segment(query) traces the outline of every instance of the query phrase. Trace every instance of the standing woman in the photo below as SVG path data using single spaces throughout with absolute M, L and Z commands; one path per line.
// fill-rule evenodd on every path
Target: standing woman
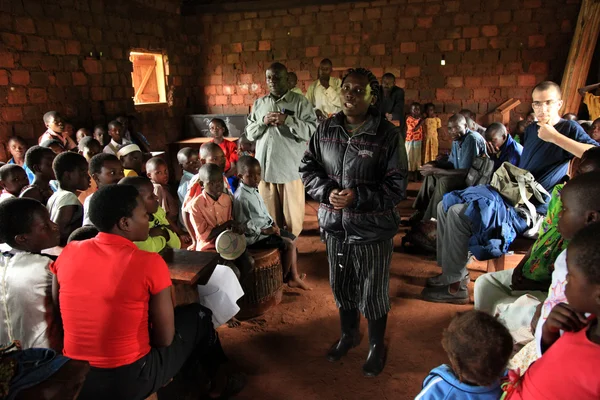
M 376 376 L 383 370 L 385 362 L 384 338 L 388 313 L 390 309 L 389 292 L 389 270 L 393 247 L 393 238 L 401 221 L 395 205 L 405 198 L 407 167 L 407 158 L 403 139 L 398 128 L 386 120 L 374 106 L 380 93 L 380 86 L 375 76 L 365 68 L 350 69 L 342 81 L 340 98 L 343 110 L 320 124 L 301 163 L 300 172 L 308 193 L 321 204 L 318 212 L 320 229 L 326 234 L 326 245 L 330 271 L 330 282 L 341 320 L 341 338 L 329 350 L 327 357 L 330 361 L 337 361 L 359 343 L 359 311 L 368 319 L 370 350 L 363 370 L 364 376 Z

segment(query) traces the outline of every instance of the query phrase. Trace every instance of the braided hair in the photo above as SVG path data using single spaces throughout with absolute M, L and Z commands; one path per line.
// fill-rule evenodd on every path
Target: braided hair
M 352 74 L 359 75 L 363 76 L 367 78 L 369 82 L 369 86 L 371 87 L 371 94 L 379 99 L 380 97 L 380 84 L 377 78 L 370 70 L 363 68 L 355 68 L 349 69 L 345 75 L 342 80 L 342 85 L 347 77 Z

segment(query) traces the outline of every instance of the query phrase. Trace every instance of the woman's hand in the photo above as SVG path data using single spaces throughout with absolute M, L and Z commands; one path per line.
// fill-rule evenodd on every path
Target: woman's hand
M 355 193 L 354 189 L 345 189 L 341 190 L 335 189 L 330 192 L 329 199 L 330 203 L 335 207 L 333 208 L 337 210 L 346 208 L 353 204 L 355 199 Z

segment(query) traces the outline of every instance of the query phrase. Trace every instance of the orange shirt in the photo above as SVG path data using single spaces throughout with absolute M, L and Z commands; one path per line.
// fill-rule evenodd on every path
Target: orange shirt
M 415 128 L 420 121 L 420 119 L 416 119 L 410 115 L 406 118 L 407 130 L 406 141 L 422 141 L 423 137 L 423 127 L 421 126 L 415 130 Z
M 237 162 L 239 158 L 237 151 L 237 146 L 235 142 L 225 139 L 219 144 L 225 155 L 226 162 L 225 171 L 226 173 L 230 168 L 232 163 Z M 214 139 L 212 141 L 214 144 Z
M 91 178 L 91 181 L 90 186 L 87 190 L 79 192 L 78 197 L 79 201 L 83 204 L 85 203 L 85 199 L 98 190 L 97 184 L 93 178 Z
M 73 359 L 89 361 L 91 366 L 101 368 L 113 368 L 131 364 L 147 354 L 151 350 L 148 317 L 150 296 L 157 294 L 172 285 L 169 270 L 161 255 L 140 250 L 134 243 L 120 236 L 106 233 L 99 233 L 95 238 L 83 241 L 75 241 L 68 244 L 55 262 L 51 264 L 50 269 L 57 277 L 59 285 L 59 301 L 64 330 L 64 355 Z
M 215 242 L 216 238 L 209 241 L 208 238 L 211 232 L 214 228 L 227 222 L 233 219 L 232 214 L 232 201 L 230 196 L 223 193 L 216 201 L 209 196 L 205 191 L 186 202 L 185 212 L 189 213 L 191 224 L 193 228 L 196 241 L 196 251 L 200 251 L 215 250 Z

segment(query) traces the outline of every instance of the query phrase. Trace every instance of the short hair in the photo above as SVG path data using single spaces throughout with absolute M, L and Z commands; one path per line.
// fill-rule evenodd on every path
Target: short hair
M 118 184 L 121 185 L 127 185 L 135 187 L 138 192 L 142 190 L 147 188 L 153 191 L 153 185 L 152 181 L 148 178 L 144 176 L 132 176 L 130 177 L 126 177 L 120 180 Z
M 275 62 L 270 65 L 267 70 L 278 71 L 282 71 L 286 73 L 287 75 L 287 68 L 284 64 L 277 62 Z
M 593 125 L 593 122 L 591 121 L 585 121 L 578 120 L 580 121 L 577 121 L 582 128 L 583 128 L 585 132 L 589 134 L 590 131 Z
M 423 110 L 426 111 L 429 107 L 433 107 L 435 111 L 435 104 L 431 103 L 427 103 L 423 106 Z
M 458 113 L 453 115 L 449 118 L 449 122 L 455 122 L 462 123 L 466 125 L 467 124 L 467 120 L 462 114 Z
M 184 164 L 191 156 L 195 154 L 198 155 L 198 151 L 190 147 L 185 147 L 181 149 L 180 149 L 177 154 L 177 159 L 179 164 Z
M 224 136 L 229 136 L 229 130 L 227 125 L 224 120 L 223 120 L 219 118 L 214 118 L 210 120 L 209 124 L 212 123 L 220 123 L 221 125 L 225 130 L 223 137 Z
M 508 330 L 495 317 L 480 311 L 472 310 L 455 316 L 448 327 L 443 333 L 442 345 L 450 360 L 453 371 L 458 377 L 461 382 L 468 382 L 480 386 L 489 386 L 500 378 L 507 364 L 513 349 L 513 339 Z
M 421 104 L 418 102 L 413 102 L 410 107 L 412 108 L 414 106 L 420 107 L 418 108 L 421 109 Z
M 49 148 L 53 145 L 58 145 L 64 149 L 64 145 L 59 141 L 55 139 L 49 139 L 40 143 L 40 146 L 44 147 Z
M 527 125 L 527 121 L 525 120 L 520 120 L 519 122 L 518 120 L 516 127 L 517 125 L 517 129 L 520 126 L 526 127 Z
M 574 116 L 576 121 L 577 119 L 577 114 L 573 113 L 565 113 L 562 117 L 563 119 L 567 119 L 567 117 L 572 116 Z
M 151 157 L 146 163 L 146 169 L 147 171 L 152 170 L 156 168 L 160 165 L 167 165 L 166 161 L 163 158 L 159 157 Z
M 562 97 L 561 90 L 560 86 L 556 83 L 551 81 L 545 81 L 538 83 L 533 89 L 531 93 L 532 93 L 538 90 L 541 91 L 545 91 L 550 89 L 554 89 L 558 94 L 558 98 L 561 99 Z
M 254 157 L 250 156 L 243 156 L 239 158 L 238 163 L 237 162 L 238 173 L 243 174 L 248 170 L 253 167 L 256 166 L 260 166 L 260 162 Z
M 223 172 L 220 167 L 215 164 L 206 163 L 202 166 L 199 171 L 199 178 L 202 183 L 213 181 L 218 179 L 222 179 Z
M 358 75 L 366 77 L 368 79 L 368 83 L 371 88 L 371 92 L 373 96 L 379 98 L 380 90 L 380 84 L 378 80 L 374 74 L 370 70 L 363 68 L 353 68 L 348 70 L 347 74 L 342 78 L 342 85 L 349 75 Z
M 88 167 L 88 171 L 90 175 L 97 174 L 101 173 L 101 170 L 105 162 L 109 161 L 113 161 L 120 162 L 118 158 L 114 154 L 106 153 L 100 153 L 95 155 L 90 159 Z
M 294 72 L 288 72 L 288 78 L 293 76 L 294 77 L 297 79 L 297 74 Z
M 567 254 L 568 260 L 573 262 L 583 273 L 589 282 L 595 285 L 600 285 L 600 222 L 587 225 L 577 232 L 568 245 Z M 570 262 L 568 267 L 571 268 Z
M 79 151 L 83 151 L 84 149 L 94 145 L 95 144 L 99 147 L 101 148 L 101 145 L 97 140 L 90 136 L 84 136 L 86 137 L 82 138 L 78 145 L 78 149 Z
M 54 152 L 50 148 L 39 146 L 33 146 L 28 149 L 25 155 L 25 164 L 30 170 L 34 171 L 34 166 L 40 164 L 44 156 L 49 155 L 54 155 Z
M 14 172 L 19 170 L 24 171 L 22 167 L 16 164 L 6 164 L 1 167 L 0 168 L 0 180 L 4 181 L 5 180 L 12 176 Z
M 218 145 L 212 142 L 208 142 L 206 143 L 205 143 L 201 146 L 199 151 L 199 155 L 201 159 L 205 159 L 210 155 L 208 154 L 213 154 L 216 150 L 216 152 L 220 151 L 223 152 L 222 148 Z
M 472 119 L 476 118 L 475 117 L 475 113 L 472 111 L 468 109 L 461 109 L 459 112 L 460 115 L 461 113 L 464 117 L 465 115 Z
M 68 238 L 67 243 L 74 241 L 81 241 L 91 239 L 97 236 L 99 232 L 95 226 L 91 225 L 86 225 L 76 229 L 70 234 Z
M 588 211 L 600 211 L 600 181 L 597 172 L 589 172 L 587 173 L 581 174 L 569 180 L 563 189 L 562 193 L 568 192 L 575 194 L 574 198 L 577 200 L 577 209 L 583 212 Z
M 96 126 L 95 124 L 94 131 L 98 129 L 102 129 L 102 130 L 106 131 L 106 129 L 104 125 L 102 124 L 97 124 Z
M 16 136 L 12 136 L 8 139 L 7 143 L 13 142 L 18 142 L 26 146 L 27 146 L 27 144 L 25 140 L 22 137 L 18 136 L 14 135 Z
M 320 64 L 333 66 L 333 64 L 331 60 L 327 58 L 325 58 L 320 61 Z
M 582 156 L 581 159 L 580 165 L 584 163 L 588 163 L 592 166 L 594 170 L 600 170 L 600 147 L 595 146 L 585 151 Z
M 119 121 L 116 120 L 114 120 L 108 123 L 108 129 L 111 129 L 115 127 L 123 127 L 123 123 L 122 125 Z
M 497 122 L 493 122 L 495 123 L 490 124 L 486 130 L 485 133 L 485 138 L 486 140 L 490 139 L 495 136 L 500 135 L 507 135 L 507 130 L 505 126 L 501 123 Z
M 30 233 L 34 217 L 36 212 L 47 212 L 46 207 L 38 201 L 30 198 L 11 198 L 0 203 L 0 243 L 5 243 L 13 247 L 16 245 L 15 240 L 15 236 L 23 234 Z
M 81 155 L 77 153 L 71 152 L 65 152 L 57 155 L 54 160 L 52 167 L 55 174 L 56 179 L 60 182 L 63 178 L 66 172 L 73 172 L 79 167 L 83 165 L 87 166 L 87 162 L 85 158 Z
M 47 111 L 43 116 L 43 120 L 45 124 L 49 123 L 50 119 L 55 119 L 58 117 L 60 117 L 60 114 L 56 111 Z
M 121 218 L 133 216 L 133 211 L 137 205 L 138 190 L 134 186 L 128 185 L 122 185 L 112 184 L 100 188 L 92 197 L 89 208 L 89 217 L 94 226 L 101 232 L 110 232 Z
M 394 80 L 396 79 L 395 75 L 389 72 L 387 73 L 385 73 L 382 77 L 382 79 L 389 78 L 393 79 Z

